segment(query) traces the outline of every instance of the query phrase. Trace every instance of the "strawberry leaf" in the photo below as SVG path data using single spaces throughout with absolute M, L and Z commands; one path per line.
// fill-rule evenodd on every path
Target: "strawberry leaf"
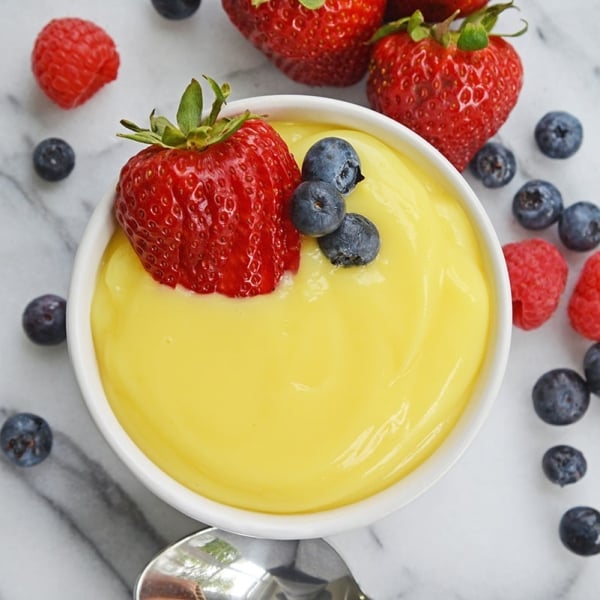
M 407 31 L 413 41 L 417 42 L 431 36 L 431 30 L 425 23 L 424 17 L 421 11 L 417 9 L 408 19 L 406 26 Z
M 420 10 L 416 10 L 411 16 L 399 19 L 381 26 L 370 39 L 369 43 L 374 43 L 389 35 L 406 31 L 415 43 L 427 38 L 431 38 L 445 47 L 455 42 L 459 49 L 471 51 L 483 49 L 489 44 L 489 36 L 514 37 L 521 35 L 527 31 L 529 25 L 524 21 L 524 27 L 515 33 L 509 34 L 492 32 L 501 13 L 510 8 L 518 9 L 513 0 L 501 4 L 489 5 L 463 19 L 460 18 L 460 10 L 456 11 L 441 23 L 426 23 Z M 458 27 L 452 27 L 458 22 L 463 23 Z
M 204 148 L 209 145 L 208 141 L 211 131 L 211 127 L 207 125 L 203 125 L 196 128 L 189 132 L 187 138 L 187 146 L 193 148 L 200 149 Z
M 467 51 L 473 51 L 482 49 L 488 47 L 489 40 L 488 31 L 481 24 L 465 23 L 456 42 L 458 48 Z
M 410 32 L 415 29 L 422 26 L 425 22 L 423 14 L 418 8 L 408 19 L 407 26 L 407 30 Z
M 397 20 L 385 24 L 378 28 L 369 41 L 369 43 L 374 43 L 387 36 L 396 33 L 407 31 L 412 18 L 415 16 L 411 17 L 404 17 Z
M 226 120 L 224 119 L 221 121 L 222 125 L 218 129 L 218 135 L 224 140 L 230 137 L 241 128 L 244 123 L 248 120 L 256 117 L 249 112 L 250 111 L 246 111 L 241 114 Z
M 120 137 L 151 145 L 156 144 L 166 147 L 179 148 L 192 148 L 200 150 L 210 145 L 218 143 L 233 135 L 247 120 L 259 117 L 247 111 L 232 118 L 219 118 L 219 113 L 231 92 L 230 84 L 226 83 L 220 85 L 208 76 L 203 75 L 204 79 L 208 82 L 214 94 L 214 100 L 210 112 L 207 117 L 203 119 L 203 102 L 201 85 L 196 79 L 192 79 L 181 98 L 176 117 L 177 126 L 163 116 L 156 115 L 154 109 L 150 115 L 150 129 L 144 129 L 125 119 L 121 120 L 121 124 L 127 129 L 133 132 L 129 134 L 116 134 Z
M 120 121 L 121 125 L 130 130 L 136 132 L 140 132 L 145 131 L 145 130 L 134 123 L 126 119 L 123 119 Z
M 151 131 L 157 135 L 162 138 L 164 130 L 168 127 L 172 128 L 176 128 L 166 117 L 162 116 L 156 116 L 153 110 L 149 117 L 150 127 Z
M 499 37 L 516 37 L 521 35 L 527 31 L 528 27 L 527 21 L 522 20 L 524 27 L 518 31 L 512 34 L 492 32 L 496 25 L 499 15 L 508 9 L 514 8 L 519 11 L 519 7 L 515 6 L 513 1 L 504 3 L 500 4 L 489 5 L 478 11 L 470 15 L 464 20 L 461 31 L 468 28 L 471 29 L 472 26 L 483 28 L 488 35 L 493 35 Z
M 202 118 L 203 104 L 202 90 L 200 84 L 196 79 L 192 79 L 183 94 L 177 112 L 176 118 L 179 127 L 184 136 L 188 134 L 193 129 L 198 126 Z
M 156 138 L 151 134 L 147 132 L 142 132 L 138 134 L 131 134 L 117 133 L 118 137 L 124 138 L 139 142 L 144 144 L 151 145 L 158 144 L 162 145 L 159 139 Z
M 496 24 L 499 15 L 507 9 L 512 8 L 517 8 L 512 1 L 502 4 L 498 4 L 487 6 L 487 10 L 480 11 L 481 17 L 479 20 L 488 32 L 492 31 L 492 30 Z
M 181 147 L 186 145 L 188 139 L 186 135 L 182 133 L 179 129 L 169 125 L 167 125 L 164 129 L 162 133 L 161 140 L 164 146 L 171 147 Z
M 215 98 L 212 105 L 211 111 L 205 122 L 210 125 L 214 124 L 223 105 L 226 104 L 227 99 L 231 91 L 230 85 L 226 82 L 221 86 L 208 76 L 203 76 L 208 82 L 214 94 Z

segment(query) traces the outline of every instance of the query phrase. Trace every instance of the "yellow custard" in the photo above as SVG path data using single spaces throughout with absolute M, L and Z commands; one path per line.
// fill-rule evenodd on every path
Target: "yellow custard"
M 341 268 L 330 265 L 312 239 L 303 239 L 300 269 L 296 275 L 286 276 L 273 294 L 237 300 L 216 294 L 200 295 L 158 284 L 145 272 L 121 231 L 115 233 L 103 257 L 92 309 L 92 326 L 99 367 L 107 397 L 120 423 L 144 453 L 169 475 L 191 489 L 217 501 L 251 510 L 276 513 L 308 512 L 341 506 L 370 496 L 408 474 L 436 450 L 460 417 L 482 364 L 490 328 L 491 294 L 476 236 L 463 209 L 447 190 L 406 158 L 365 133 L 310 124 L 274 123 L 300 163 L 308 147 L 324 136 L 333 135 L 348 139 L 360 156 L 365 178 L 347 198 L 347 211 L 362 213 L 375 223 L 381 235 L 381 250 L 375 261 L 364 267 Z

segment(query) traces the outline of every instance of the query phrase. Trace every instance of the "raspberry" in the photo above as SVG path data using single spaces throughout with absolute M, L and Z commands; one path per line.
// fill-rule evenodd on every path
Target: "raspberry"
M 539 238 L 533 238 L 503 245 L 503 250 L 508 270 L 512 297 L 513 317 L 513 324 L 518 327 L 527 330 L 535 329 L 547 321 L 553 314 L 557 308 L 561 296 L 566 286 L 568 267 L 566 261 L 557 248 L 551 243 Z
M 116 79 L 120 61 L 114 41 L 105 31 L 93 22 L 77 18 L 52 19 L 40 32 L 35 41 L 31 58 L 32 71 L 37 82 L 44 93 L 63 109 L 71 109 L 84 103 L 108 82 Z
M 573 329 L 586 338 L 593 340 L 600 340 L 600 251 L 591 254 L 584 264 L 571 296 L 567 309 L 570 322 Z

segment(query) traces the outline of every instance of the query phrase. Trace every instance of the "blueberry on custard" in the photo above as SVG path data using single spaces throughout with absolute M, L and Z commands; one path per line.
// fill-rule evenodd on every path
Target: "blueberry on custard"
M 349 142 L 341 138 L 335 137 L 325 137 L 313 144 L 306 154 L 302 166 L 302 180 L 318 180 L 333 184 L 344 195 L 349 194 L 364 177 L 361 171 L 361 164 L 357 152 Z
M 341 225 L 334 232 L 318 238 L 318 244 L 321 250 L 332 264 L 344 267 L 365 265 L 374 260 L 380 250 L 380 237 L 376 226 L 364 216 L 356 213 L 346 213 Z
M 293 224 L 302 234 L 314 237 L 318 237 L 330 233 L 339 227 L 345 214 L 345 204 L 344 197 L 333 184 L 321 181 L 302 181 L 294 191 L 291 200 L 290 218 Z

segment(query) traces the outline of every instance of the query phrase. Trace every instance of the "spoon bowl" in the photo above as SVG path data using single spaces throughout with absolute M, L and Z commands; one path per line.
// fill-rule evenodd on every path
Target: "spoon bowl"
M 368 600 L 339 554 L 324 539 L 288 540 L 273 540 L 241 536 L 213 528 L 206 528 L 178 541 L 164 550 L 149 563 L 139 577 L 134 590 L 134 600 L 363 600 Z

